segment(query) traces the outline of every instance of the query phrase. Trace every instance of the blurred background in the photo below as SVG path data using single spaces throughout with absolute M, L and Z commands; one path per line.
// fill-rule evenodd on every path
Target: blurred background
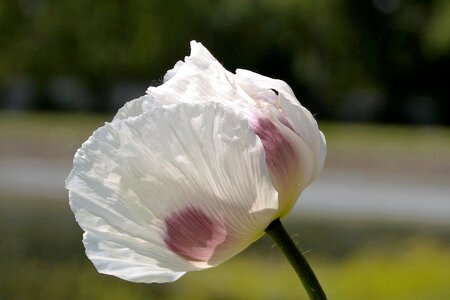
M 113 113 L 127 101 L 143 94 L 148 86 L 160 84 L 164 73 L 189 53 L 189 41 L 194 39 L 203 43 L 227 69 L 244 68 L 288 82 L 302 103 L 314 114 L 327 138 L 328 154 L 325 170 L 317 181 L 305 191 L 294 210 L 286 219 L 287 229 L 310 261 L 330 299 L 450 299 L 450 130 L 449 126 L 450 2 L 445 0 L 371 0 L 313 1 L 301 0 L 131 1 L 1 0 L 0 8 L 0 299 L 306 299 L 295 273 L 270 240 L 264 238 L 230 261 L 217 268 L 188 274 L 174 284 L 152 285 L 134 284 L 97 273 L 84 254 L 80 230 L 69 208 L 64 181 L 70 170 L 73 154 L 98 126 L 111 120 Z

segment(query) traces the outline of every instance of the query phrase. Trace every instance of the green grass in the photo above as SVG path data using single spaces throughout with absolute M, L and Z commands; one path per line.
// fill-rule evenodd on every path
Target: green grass
M 442 249 L 426 240 L 417 240 L 412 243 L 400 244 L 394 249 L 380 249 L 362 252 L 350 258 L 333 265 L 324 266 L 324 274 L 323 281 L 328 287 L 330 299 L 450 299 L 450 286 L 448 285 L 450 258 L 448 250 Z
M 389 125 L 366 124 L 348 123 L 350 124 L 327 123 L 319 124 L 327 139 L 329 151 L 342 151 L 385 152 L 406 153 L 429 154 L 433 153 L 450 154 L 450 128 L 442 127 L 429 127 L 411 126 Z
M 93 267 L 85 260 L 81 262 L 69 261 L 52 262 L 25 260 L 9 268 L 2 265 L 0 279 L 0 295 L 2 299 L 307 299 L 305 294 L 294 272 L 289 265 L 278 257 L 272 259 L 242 254 L 216 268 L 203 271 L 189 273 L 176 282 L 168 284 L 134 284 L 109 276 L 96 273 Z M 310 260 L 322 284 L 330 299 L 450 299 L 450 287 L 447 282 L 450 277 L 450 253 L 424 241 L 410 245 L 404 245 L 392 252 L 362 252 L 355 256 L 338 262 L 327 262 L 316 259 Z
M 218 267 L 203 271 L 189 273 L 176 282 L 167 284 L 135 284 L 97 273 L 83 256 L 83 261 L 68 261 L 50 262 L 39 260 L 24 260 L 12 267 L 1 265 L 0 286 L 0 299 L 307 299 L 305 294 L 294 272 L 289 265 L 278 257 L 276 253 L 272 253 L 275 259 L 242 254 Z M 447 282 L 450 277 L 450 253 L 424 241 L 418 241 L 414 244 L 404 245 L 393 251 L 384 251 L 362 252 L 350 258 L 336 262 L 327 262 L 316 259 L 310 260 L 322 284 L 330 299 L 374 299 L 450 299 L 450 287 Z
M 77 140 L 87 138 L 93 131 L 104 123 L 111 120 L 113 116 L 105 115 L 77 114 L 75 113 L 39 113 L 17 112 L 4 112 L 0 111 L 0 138 L 9 137 L 35 139 L 73 139 Z

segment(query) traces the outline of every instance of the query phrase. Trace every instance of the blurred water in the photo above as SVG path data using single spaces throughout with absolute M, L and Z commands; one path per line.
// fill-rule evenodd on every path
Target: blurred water
M 306 189 L 296 207 L 297 211 L 301 214 L 318 214 L 322 216 L 345 217 L 349 216 L 359 219 L 388 219 L 396 221 L 425 222 L 442 223 L 450 226 L 450 185 L 431 181 L 419 181 L 413 178 L 397 177 L 379 174 L 329 170 L 325 170 L 321 175 L 310 187 Z
M 71 168 L 70 162 L 66 164 L 60 162 L 56 163 L 48 160 L 30 159 L 12 160 L 0 160 L 0 195 L 10 195 L 19 198 L 34 198 L 67 199 L 67 194 L 64 187 L 64 182 Z
M 363 220 L 387 220 L 450 224 L 450 184 L 414 180 L 413 178 L 395 177 L 370 173 L 360 173 L 338 170 L 325 170 L 315 182 L 303 193 L 294 210 L 299 217 L 316 216 L 323 218 L 331 218 L 342 217 Z M 45 198 L 58 199 L 62 201 L 67 201 L 67 194 L 64 188 L 64 181 L 71 168 L 70 163 L 53 162 L 48 160 L 26 159 L 0 161 L 0 195 L 41 199 Z

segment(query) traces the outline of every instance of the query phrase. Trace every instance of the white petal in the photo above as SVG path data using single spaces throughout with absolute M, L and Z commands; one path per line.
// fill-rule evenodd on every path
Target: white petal
M 311 150 L 314 161 L 314 171 L 310 178 L 308 184 L 318 176 L 323 169 L 326 155 L 326 142 L 325 137 L 319 129 L 316 121 L 310 112 L 304 107 L 287 99 L 282 95 L 279 96 L 279 104 L 287 119 L 292 126 L 293 129 Z
M 283 94 L 287 97 L 297 103 L 297 101 L 293 92 L 291 88 L 284 81 L 270 78 L 248 70 L 242 69 L 237 69 L 236 72 L 235 79 L 239 84 L 249 95 L 253 97 L 262 91 L 273 89 L 279 93 Z
M 166 72 L 165 76 L 164 74 L 163 82 L 167 82 L 170 79 L 177 73 L 179 69 L 184 63 L 183 61 L 178 61 L 173 68 Z
M 81 227 L 86 231 L 84 239 L 87 254 L 99 271 L 137 282 L 160 282 L 176 280 L 185 272 L 214 266 L 228 259 L 241 251 L 260 236 L 276 215 L 278 207 L 277 193 L 272 184 L 266 165 L 263 147 L 246 120 L 231 110 L 216 104 L 181 104 L 153 109 L 149 112 L 108 124 L 96 131 L 77 153 L 74 159 L 74 168 L 66 183 L 72 208 Z
M 219 103 L 245 111 L 248 104 L 254 102 L 236 83 L 234 79 L 234 74 L 226 70 L 211 54 L 202 44 L 194 41 L 191 44 L 191 52 L 190 56 L 186 57 L 184 62 L 178 62 L 173 69 L 168 72 L 164 78 L 165 82 L 161 85 L 156 87 L 149 87 L 147 93 L 164 104 L 206 102 L 214 102 Z
M 128 102 L 121 108 L 119 110 L 114 117 L 113 122 L 119 121 L 127 118 L 132 117 L 138 116 L 146 112 L 148 112 L 155 108 L 163 106 L 162 104 L 151 95 L 145 95 L 138 98 Z

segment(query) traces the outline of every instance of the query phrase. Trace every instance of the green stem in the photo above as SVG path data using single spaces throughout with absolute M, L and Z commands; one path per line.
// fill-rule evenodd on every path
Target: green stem
M 285 255 L 295 270 L 308 294 L 310 299 L 319 300 L 326 300 L 326 296 L 319 283 L 313 271 L 308 263 L 286 231 L 279 219 L 275 219 L 266 229 L 266 232 L 275 242 Z

